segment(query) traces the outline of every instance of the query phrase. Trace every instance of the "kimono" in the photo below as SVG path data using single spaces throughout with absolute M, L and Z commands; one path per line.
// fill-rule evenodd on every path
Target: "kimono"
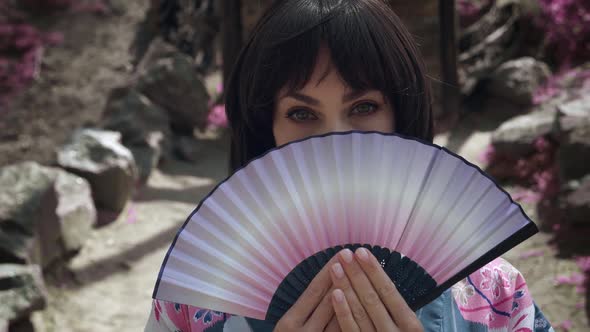
M 416 313 L 426 332 L 471 331 L 477 332 L 492 331 L 537 332 L 554 331 L 551 325 L 534 302 L 522 274 L 504 259 L 497 258 L 453 286 L 433 301 L 420 309 Z M 195 332 L 250 331 L 272 331 L 274 326 L 266 322 L 195 307 L 162 301 L 153 300 L 151 313 L 144 332 L 169 331 Z

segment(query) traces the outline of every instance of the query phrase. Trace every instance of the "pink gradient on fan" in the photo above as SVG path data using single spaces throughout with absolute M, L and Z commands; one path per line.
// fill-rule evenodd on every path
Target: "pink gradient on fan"
M 303 260 L 321 250 L 349 243 L 368 243 L 399 252 L 420 264 L 440 285 L 521 228 L 529 222 L 503 192 L 471 166 L 440 148 L 395 136 L 376 134 L 354 133 L 319 137 L 288 145 L 255 160 L 228 179 L 206 200 L 184 228 L 163 269 L 158 295 L 164 299 L 263 320 L 274 292 L 287 273 Z

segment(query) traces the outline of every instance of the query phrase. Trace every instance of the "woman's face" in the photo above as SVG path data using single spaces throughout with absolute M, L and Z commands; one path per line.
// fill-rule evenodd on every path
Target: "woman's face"
M 281 90 L 277 97 L 273 118 L 273 132 L 275 140 L 277 146 L 310 136 L 333 132 L 354 130 L 390 133 L 394 132 L 394 113 L 392 108 L 380 91 L 375 90 L 363 91 L 353 91 L 340 76 L 337 70 L 333 68 L 328 50 L 324 48 L 319 53 L 317 62 L 309 82 L 300 90 L 291 94 L 285 89 Z

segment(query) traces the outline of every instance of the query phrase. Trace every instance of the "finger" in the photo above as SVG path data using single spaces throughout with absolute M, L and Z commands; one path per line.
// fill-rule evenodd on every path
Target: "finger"
M 402 331 L 410 330 L 411 331 L 422 329 L 417 327 L 422 326 L 415 313 L 408 305 L 395 286 L 378 261 L 371 252 L 363 248 L 358 248 L 355 253 L 360 266 L 368 277 L 375 290 L 396 324 Z
M 363 332 L 368 331 L 375 331 L 375 328 L 367 312 L 360 301 L 345 273 L 340 263 L 333 263 L 331 269 L 332 281 L 335 288 L 342 290 L 345 296 L 346 301 L 358 326 Z
M 331 303 L 331 293 L 334 289 L 334 287 L 331 287 L 322 300 L 311 315 L 311 317 L 306 321 L 304 325 L 306 330 L 311 331 L 321 331 L 325 329 L 331 319 L 335 318 L 334 313 L 334 309 Z
M 286 314 L 291 319 L 295 326 L 303 326 L 312 313 L 327 293 L 332 284 L 328 266 L 332 262 L 336 260 L 334 257 L 318 273 L 297 300 L 287 312 Z
M 324 332 L 341 332 L 340 326 L 339 324 L 336 316 L 333 316 L 332 318 L 324 330 Z M 331 306 L 333 307 L 332 303 Z
M 336 288 L 332 293 L 332 302 L 337 319 L 341 329 L 344 332 L 359 332 L 361 331 L 359 327 L 356 323 L 351 311 L 347 303 L 343 291 Z
M 362 268 L 354 257 L 351 251 L 346 248 L 339 253 L 339 259 L 350 282 L 362 305 L 369 315 L 377 331 L 396 331 L 397 327 L 394 323 L 392 317 L 388 311 Z

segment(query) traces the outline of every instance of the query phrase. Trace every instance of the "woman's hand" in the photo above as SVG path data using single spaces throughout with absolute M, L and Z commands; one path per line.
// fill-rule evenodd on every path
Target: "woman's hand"
M 343 332 L 370 331 L 423 331 L 423 327 L 413 311 L 408 306 L 404 299 L 372 253 L 364 248 L 358 248 L 354 254 L 348 249 L 341 250 L 338 254 L 338 262 L 331 263 L 330 274 L 335 288 L 332 292 L 332 303 L 340 327 Z
M 335 255 L 314 278 L 309 285 L 295 303 L 283 316 L 278 322 L 275 327 L 275 332 L 306 331 L 339 331 L 338 322 L 334 314 L 334 309 L 330 300 L 333 287 L 329 271 L 331 265 L 338 261 Z

